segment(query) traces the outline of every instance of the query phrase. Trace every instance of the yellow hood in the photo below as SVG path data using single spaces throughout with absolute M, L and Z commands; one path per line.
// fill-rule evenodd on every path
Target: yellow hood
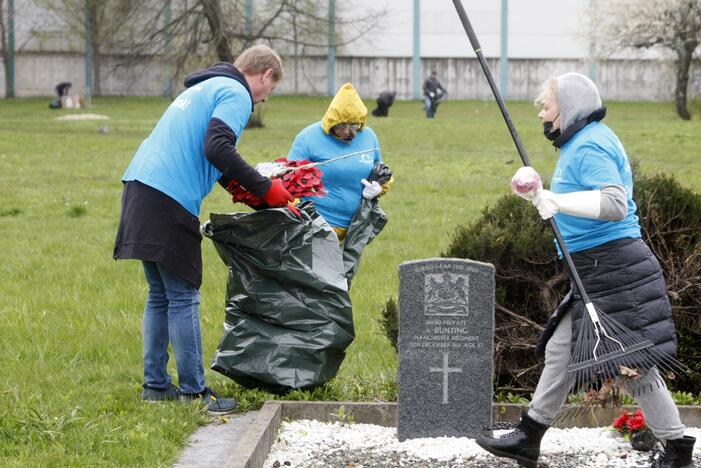
M 350 83 L 345 83 L 339 90 L 331 102 L 322 120 L 322 128 L 327 135 L 332 127 L 340 123 L 357 123 L 361 124 L 361 131 L 364 129 L 368 111 L 357 92 Z

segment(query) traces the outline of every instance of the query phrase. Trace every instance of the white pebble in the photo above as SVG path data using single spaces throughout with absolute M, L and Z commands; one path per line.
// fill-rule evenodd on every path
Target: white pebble
M 277 460 L 282 466 L 287 461 L 291 467 L 316 466 L 324 456 L 338 456 L 364 454 L 380 457 L 386 454 L 402 453 L 411 459 L 448 463 L 452 466 L 467 466 L 474 462 L 489 465 L 492 456 L 481 448 L 470 438 L 445 437 L 412 439 L 401 442 L 397 439 L 396 429 L 367 424 L 324 423 L 314 420 L 298 420 L 281 423 L 277 441 L 273 446 L 264 466 L 271 467 Z M 590 466 L 613 467 L 635 466 L 649 458 L 649 452 L 637 452 L 621 437 L 614 436 L 608 428 L 583 428 L 561 429 L 552 428 L 546 432 L 541 444 L 541 459 L 546 458 L 552 462 L 573 457 L 584 457 L 591 461 Z M 687 428 L 687 434 L 701 440 L 701 428 Z M 701 443 L 694 447 L 694 458 L 701 456 Z M 494 431 L 495 437 L 510 431 Z M 362 459 L 353 466 L 361 467 Z

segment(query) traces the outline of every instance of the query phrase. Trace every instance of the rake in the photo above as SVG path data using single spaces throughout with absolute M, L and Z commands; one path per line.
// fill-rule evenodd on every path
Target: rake
M 586 310 L 589 320 L 583 319 L 574 347 L 568 370 L 573 391 L 577 393 L 589 387 L 623 375 L 633 377 L 646 372 L 656 366 L 661 374 L 669 377 L 688 372 L 688 368 L 672 357 L 658 350 L 652 341 L 629 329 L 602 311 L 597 310 L 587 294 L 555 220 L 552 216 L 549 223 Z M 524 166 L 531 166 L 530 161 L 492 75 L 490 68 L 484 57 L 479 41 L 460 0 L 453 0 L 457 13 L 495 98 Z M 665 385 L 662 380 L 657 385 Z

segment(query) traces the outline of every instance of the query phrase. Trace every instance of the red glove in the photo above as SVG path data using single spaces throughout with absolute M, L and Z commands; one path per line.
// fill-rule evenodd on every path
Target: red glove
M 271 207 L 282 207 L 295 200 L 292 196 L 284 187 L 281 179 L 273 179 L 270 187 L 267 193 L 263 196 L 263 200 Z

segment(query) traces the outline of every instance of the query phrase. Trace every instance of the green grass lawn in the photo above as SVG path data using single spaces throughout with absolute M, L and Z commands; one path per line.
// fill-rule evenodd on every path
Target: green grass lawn
M 173 463 L 190 432 L 208 419 L 198 408 L 176 404 L 143 404 L 139 398 L 142 373 L 140 325 L 146 289 L 138 261 L 116 262 L 111 259 L 120 206 L 121 176 L 142 139 L 146 137 L 169 102 L 154 98 L 95 99 L 93 112 L 110 116 L 108 121 L 57 121 L 56 117 L 70 112 L 48 110 L 48 99 L 0 100 L 0 421 L 0 466 L 158 466 Z M 451 100 L 442 104 L 435 120 L 424 119 L 419 101 L 394 103 L 389 118 L 368 120 L 380 138 L 385 162 L 393 169 L 397 182 L 381 203 L 390 218 L 387 228 L 366 251 L 352 291 L 357 336 L 335 381 L 311 394 L 297 391 L 287 398 L 394 400 L 397 357 L 378 325 L 379 312 L 388 297 L 397 293 L 397 268 L 401 261 L 438 256 L 448 245 L 456 225 L 473 221 L 484 208 L 508 192 L 509 179 L 521 163 L 495 103 Z M 682 184 L 698 192 L 701 188 L 701 120 L 680 121 L 670 103 L 611 103 L 606 121 L 619 134 L 631 158 L 640 161 L 640 171 L 673 173 Z M 252 164 L 286 155 L 295 133 L 324 114 L 329 98 L 272 97 L 265 110 L 265 128 L 246 131 L 238 149 Z M 210 242 L 205 239 L 201 316 L 205 362 L 210 362 L 222 330 L 226 270 Z M 530 103 L 516 102 L 508 104 L 534 167 L 549 178 L 557 155 L 543 136 L 536 109 Z M 237 396 L 243 410 L 253 408 L 272 395 L 243 390 L 226 378 L 207 369 L 207 382 L 225 394 Z M 212 213 L 243 209 L 232 204 L 224 191 L 216 187 L 203 206 L 202 222 Z

